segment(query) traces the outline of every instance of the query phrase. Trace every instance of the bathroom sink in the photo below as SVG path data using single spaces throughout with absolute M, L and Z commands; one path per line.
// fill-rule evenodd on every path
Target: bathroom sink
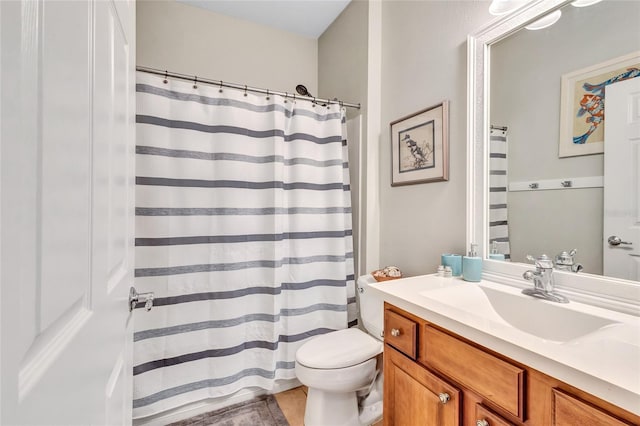
M 562 343 L 574 340 L 616 323 L 615 321 L 576 309 L 571 304 L 562 304 L 541 300 L 524 295 L 518 289 L 493 287 L 481 284 L 453 284 L 449 286 L 420 292 L 421 296 L 474 316 L 484 321 L 505 325 L 546 340 Z

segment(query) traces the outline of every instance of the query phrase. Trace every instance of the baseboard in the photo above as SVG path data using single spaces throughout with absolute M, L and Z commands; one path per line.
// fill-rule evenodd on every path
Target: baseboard
M 208 412 L 217 410 L 231 405 L 247 401 L 261 395 L 278 393 L 301 386 L 301 383 L 296 379 L 278 380 L 271 391 L 258 388 L 243 389 L 233 394 L 226 397 L 209 399 L 191 403 L 166 411 L 162 413 L 133 420 L 133 426 L 162 426 L 179 421 Z

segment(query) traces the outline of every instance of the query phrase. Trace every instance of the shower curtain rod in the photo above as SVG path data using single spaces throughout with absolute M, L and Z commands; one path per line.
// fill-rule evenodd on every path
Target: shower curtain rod
M 225 82 L 221 80 L 214 80 L 167 71 L 143 66 L 136 66 L 136 70 L 165 77 L 166 78 L 174 78 L 197 83 L 201 83 L 231 88 L 269 95 L 278 95 L 298 99 L 305 100 L 316 103 L 331 104 L 338 104 L 342 106 L 359 109 L 362 108 L 360 104 L 349 103 L 337 100 L 331 100 L 298 95 L 291 93 L 276 91 L 265 89 L 252 87 L 233 83 Z

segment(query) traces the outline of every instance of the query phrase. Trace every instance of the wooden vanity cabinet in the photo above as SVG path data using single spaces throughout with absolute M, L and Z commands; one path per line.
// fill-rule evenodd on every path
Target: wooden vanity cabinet
M 384 391 L 384 426 L 457 426 L 513 426 L 517 425 L 538 426 L 640 426 L 640 417 L 587 393 L 454 334 L 385 302 Z

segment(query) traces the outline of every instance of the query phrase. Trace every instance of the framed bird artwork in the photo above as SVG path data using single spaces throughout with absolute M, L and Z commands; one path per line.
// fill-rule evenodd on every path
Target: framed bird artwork
M 421 183 L 447 181 L 449 173 L 449 167 L 448 100 L 397 120 L 391 123 L 392 175 L 391 185 L 396 186 Z

